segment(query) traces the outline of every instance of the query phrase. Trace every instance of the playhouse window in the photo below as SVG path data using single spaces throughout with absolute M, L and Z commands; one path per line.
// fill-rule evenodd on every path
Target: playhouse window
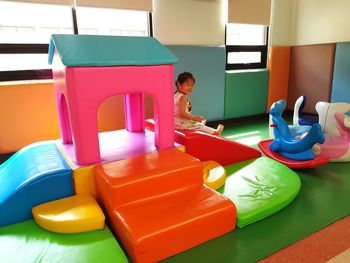
M 71 34 L 75 33 L 84 34 L 109 35 L 144 36 L 149 36 L 148 13 L 144 11 L 138 11 L 122 10 L 99 8 L 77 7 L 76 12 L 69 5 L 61 5 L 28 3 L 5 1 L 0 1 L 0 81 L 40 79 L 52 79 L 52 72 L 48 63 L 47 53 L 51 34 Z
M 226 70 L 247 69 L 266 68 L 267 56 L 268 32 L 268 27 L 263 25 L 234 24 L 227 24 L 226 29 Z

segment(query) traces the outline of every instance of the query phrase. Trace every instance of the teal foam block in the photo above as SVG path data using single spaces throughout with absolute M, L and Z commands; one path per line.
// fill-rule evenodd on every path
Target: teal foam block
M 350 73 L 349 75 L 350 69 L 350 42 L 343 43 L 336 43 L 336 50 L 334 64 L 334 68 L 332 88 L 331 97 L 331 102 L 345 102 L 350 103 Z
M 70 196 L 74 193 L 73 188 L 72 171 L 68 164 L 57 147 L 54 141 L 50 141 L 32 144 L 20 150 L 4 163 L 0 167 L 0 226 L 12 224 L 32 218 L 32 207 L 42 203 Z
M 179 73 L 186 71 L 193 73 L 196 79 L 195 88 L 193 92 L 190 96 L 191 101 L 193 105 L 192 110 L 193 114 L 204 116 L 208 121 L 218 120 L 222 120 L 224 115 L 224 99 L 225 77 L 225 48 L 223 47 L 184 46 L 174 45 L 170 45 L 166 47 L 179 58 L 179 62 L 175 66 L 175 71 L 174 78 L 176 79 Z
M 136 37 L 114 36 L 82 35 L 67 35 L 62 34 L 58 35 L 52 35 L 49 50 L 49 62 L 51 65 L 55 49 L 65 66 L 109 66 L 132 65 L 142 66 L 153 65 L 173 64 L 177 62 L 177 58 L 155 38 L 149 37 Z
M 226 72 L 225 102 L 225 119 L 237 118 L 262 114 L 266 113 L 267 104 L 269 72 L 265 69 L 260 70 L 249 70 L 230 72 Z

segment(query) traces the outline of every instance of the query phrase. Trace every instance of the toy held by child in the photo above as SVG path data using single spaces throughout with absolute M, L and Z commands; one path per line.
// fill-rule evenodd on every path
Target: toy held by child
M 174 95 L 174 105 L 175 129 L 185 129 L 201 131 L 210 134 L 220 136 L 224 128 L 223 124 L 219 124 L 216 129 L 214 129 L 205 125 L 206 119 L 202 116 L 191 115 L 192 106 L 191 102 L 187 96 L 193 91 L 195 83 L 195 78 L 190 72 L 184 72 L 178 75 L 176 82 L 177 91 Z

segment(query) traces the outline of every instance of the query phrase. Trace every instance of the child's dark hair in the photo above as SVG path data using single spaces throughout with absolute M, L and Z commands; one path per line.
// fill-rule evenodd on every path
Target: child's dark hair
M 193 75 L 189 72 L 184 72 L 180 74 L 179 74 L 176 81 L 175 80 L 175 84 L 176 88 L 178 83 L 183 84 L 186 80 L 190 79 L 194 81 L 195 84 L 195 79 Z

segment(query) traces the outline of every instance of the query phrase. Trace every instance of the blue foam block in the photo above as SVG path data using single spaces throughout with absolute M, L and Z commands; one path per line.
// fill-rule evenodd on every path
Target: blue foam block
M 32 207 L 42 203 L 74 195 L 72 175 L 72 171 L 57 147 L 54 141 L 49 141 L 32 144 L 22 149 L 15 154 L 8 160 L 0 166 L 0 226 L 12 224 L 32 218 Z
M 331 98 L 331 102 L 345 102 L 350 103 L 350 91 L 349 87 L 350 79 L 350 42 L 345 42 L 343 43 L 337 43 L 334 64 L 334 68 L 332 88 Z
M 185 71 L 191 71 L 196 79 L 195 88 L 190 97 L 193 107 L 192 112 L 196 115 L 203 115 L 208 121 L 221 120 L 224 118 L 225 85 L 225 65 L 226 55 L 224 47 L 209 47 L 188 45 L 168 45 L 167 47 L 179 60 L 179 62 L 175 64 L 174 75 L 175 80 L 179 74 Z

